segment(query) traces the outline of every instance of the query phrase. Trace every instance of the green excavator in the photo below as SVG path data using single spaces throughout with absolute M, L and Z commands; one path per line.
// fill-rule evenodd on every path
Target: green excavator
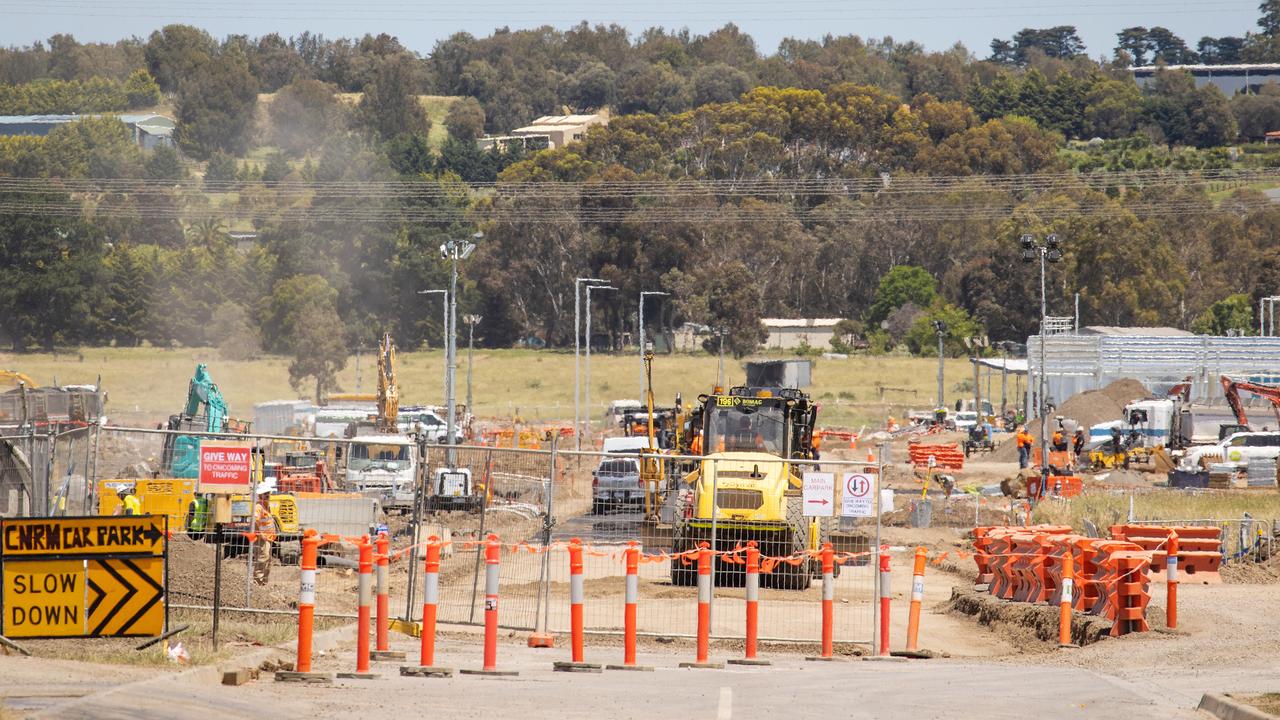
M 206 363 L 196 365 L 195 373 L 189 384 L 187 401 L 182 413 L 169 416 L 168 430 L 226 433 L 248 433 L 249 423 L 228 419 L 226 402 L 217 385 L 211 380 Z M 170 434 L 165 436 L 162 466 L 169 471 L 164 475 L 176 478 L 197 478 L 199 470 L 199 458 L 200 436 Z

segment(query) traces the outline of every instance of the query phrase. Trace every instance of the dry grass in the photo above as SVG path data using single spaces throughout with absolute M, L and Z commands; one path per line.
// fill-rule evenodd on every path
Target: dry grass
M 1157 491 L 1133 494 L 1134 518 L 1145 520 L 1239 520 L 1246 511 L 1254 518 L 1267 519 L 1280 517 L 1280 494 L 1255 492 L 1209 492 L 1192 494 L 1183 492 Z M 1069 525 L 1079 530 L 1083 519 L 1088 519 L 1104 532 L 1108 526 L 1125 521 L 1129 512 L 1129 494 L 1086 494 L 1064 501 L 1045 502 L 1038 505 L 1033 514 L 1033 522 Z
M 16 355 L 0 352 L 0 368 L 22 370 L 41 384 L 95 383 L 100 375 L 109 396 L 108 413 L 120 422 L 154 423 L 178 410 L 186 396 L 187 384 L 197 363 L 204 362 L 226 396 L 233 416 L 251 419 L 254 403 L 299 396 L 288 384 L 288 358 L 273 356 L 242 362 L 222 360 L 215 349 L 86 348 L 74 353 Z M 863 424 L 878 426 L 889 413 L 901 418 L 907 408 L 930 408 L 935 390 L 936 361 L 924 358 L 896 357 L 856 357 L 845 360 L 815 360 L 813 386 L 807 390 L 821 403 L 820 425 L 858 427 Z M 519 417 L 530 422 L 560 420 L 573 417 L 574 356 L 564 351 L 487 350 L 475 352 L 473 394 L 481 417 Z M 657 403 L 669 406 L 678 391 L 688 401 L 711 389 L 717 378 L 717 358 L 709 355 L 658 356 L 653 367 Z M 611 399 L 640 397 L 640 363 L 637 355 L 592 355 L 591 414 L 598 419 Z M 403 404 L 442 403 L 443 353 L 437 350 L 399 354 L 397 363 Z M 354 356 L 339 377 L 345 391 L 374 391 L 374 357 L 367 353 L 360 358 L 360 384 L 356 383 L 356 362 Z M 970 367 L 966 360 L 949 360 L 946 369 L 949 394 L 972 383 Z M 729 384 L 744 381 L 743 364 L 726 358 L 725 373 Z M 466 351 L 461 351 L 458 384 L 459 400 L 466 400 Z M 909 391 L 887 391 L 882 403 L 876 383 Z M 991 386 L 999 398 L 999 376 Z

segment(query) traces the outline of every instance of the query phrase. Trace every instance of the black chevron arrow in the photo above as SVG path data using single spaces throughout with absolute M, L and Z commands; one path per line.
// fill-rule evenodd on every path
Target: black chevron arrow
M 155 525 L 150 525 L 142 532 L 142 536 L 147 539 L 150 540 L 153 545 L 166 535 L 160 528 Z
M 122 577 L 114 568 L 111 561 L 99 561 L 100 567 L 117 580 L 121 587 L 127 588 L 127 593 L 111 608 L 106 617 L 91 630 L 91 635 L 97 636 L 101 635 L 103 630 L 115 616 L 138 592 L 137 588 Z
M 150 598 L 143 607 L 123 624 L 115 634 L 121 636 L 126 635 L 136 622 L 147 614 L 163 596 L 164 588 L 149 575 L 141 570 L 132 560 L 126 559 L 119 560 L 129 568 L 148 585 L 150 585 L 153 592 Z M 123 606 L 126 601 L 122 601 L 119 606 Z

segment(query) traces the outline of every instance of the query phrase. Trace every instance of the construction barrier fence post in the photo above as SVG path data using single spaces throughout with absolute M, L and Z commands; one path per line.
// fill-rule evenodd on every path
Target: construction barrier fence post
M 369 672 L 371 621 L 373 598 L 373 546 L 368 534 L 360 537 L 359 546 L 358 605 L 357 621 L 356 668 L 355 673 L 337 673 L 340 678 L 368 679 L 376 676 Z
M 925 566 L 927 558 L 927 550 L 923 547 L 917 547 L 914 558 L 913 578 L 908 621 L 906 652 L 918 652 L 918 639 L 921 607 L 923 599 Z
M 1166 579 L 1167 583 L 1166 610 L 1166 624 L 1169 630 L 1177 630 L 1177 604 L 1179 553 L 1179 537 L 1176 531 L 1170 530 L 1166 552 Z
M 821 655 L 816 657 L 806 657 L 807 660 L 829 661 L 833 659 L 834 604 L 834 552 L 830 543 L 824 543 L 821 549 L 822 589 L 822 602 Z
M 712 551 L 706 541 L 700 544 L 697 553 L 697 579 L 698 595 L 697 616 L 696 661 L 692 663 L 680 663 L 680 667 L 695 668 L 722 668 L 722 664 L 708 662 L 712 587 Z M 673 558 L 673 562 L 679 561 Z
M 311 663 L 314 616 L 316 597 L 316 573 L 318 556 L 319 538 L 315 530 L 309 529 L 304 534 L 302 545 L 299 602 L 299 627 L 295 668 L 297 672 L 307 673 L 311 672 Z
M 601 665 L 584 663 L 584 611 L 583 548 L 581 539 L 575 537 L 570 540 L 568 550 L 570 570 L 571 651 L 573 660 L 569 663 L 559 662 L 553 663 L 553 668 L 558 671 L 599 672 Z
M 729 660 L 729 664 L 750 665 L 771 665 L 770 661 L 757 658 L 758 632 L 758 611 L 759 589 L 760 553 L 755 540 L 748 542 L 745 551 L 746 558 L 745 593 L 745 638 L 743 658 Z
M 624 604 L 624 657 L 622 665 L 606 665 L 607 670 L 629 670 L 652 671 L 652 667 L 636 665 L 637 623 L 637 611 L 639 584 L 640 542 L 630 540 L 624 552 L 626 571 L 626 578 Z
M 891 588 L 890 554 L 887 546 L 881 546 L 879 571 L 880 583 L 880 656 L 889 656 Z
M 1062 558 L 1062 584 L 1060 596 L 1059 623 L 1059 647 L 1064 648 L 1078 647 L 1072 641 L 1072 610 L 1075 588 L 1075 575 L 1074 558 L 1069 544 Z
M 316 573 L 320 538 L 314 529 L 306 529 L 303 534 L 300 564 L 300 586 L 298 604 L 299 616 L 296 660 L 293 671 L 277 671 L 274 676 L 276 681 L 332 684 L 333 673 L 315 673 L 311 671 L 311 661 L 313 642 L 313 631 L 316 596 Z
M 389 589 L 388 585 L 389 555 L 389 538 L 384 530 L 377 535 L 376 544 L 376 651 L 385 652 L 389 650 Z
M 485 618 L 483 666 L 481 670 L 463 669 L 462 674 L 470 674 L 496 676 L 512 676 L 519 674 L 515 671 L 498 671 L 496 665 L 498 632 L 499 582 L 501 545 L 497 535 L 490 533 L 485 540 Z
M 428 677 L 451 677 L 453 670 L 434 667 L 434 657 L 439 596 L 439 580 L 440 560 L 442 543 L 438 536 L 433 535 L 428 538 L 425 553 L 423 583 L 423 610 L 420 637 L 420 666 L 401 666 L 401 674 Z

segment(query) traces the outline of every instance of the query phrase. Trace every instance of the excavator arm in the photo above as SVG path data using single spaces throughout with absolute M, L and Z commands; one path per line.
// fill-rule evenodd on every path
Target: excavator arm
M 1271 402 L 1278 424 L 1280 424 L 1280 386 L 1273 386 L 1242 380 L 1237 380 L 1225 375 L 1220 378 L 1226 400 L 1236 417 L 1238 423 L 1242 425 L 1248 425 L 1247 415 L 1239 396 L 1241 390 L 1266 399 Z
M 379 348 L 378 362 L 377 413 L 376 428 L 379 433 L 398 433 L 398 387 L 395 370 L 395 349 L 390 333 L 385 333 Z
M 0 385 L 4 385 L 17 388 L 20 385 L 24 385 L 29 389 L 33 389 L 39 386 L 33 379 L 21 372 L 5 370 L 0 369 Z
M 201 406 L 205 408 L 206 430 L 210 432 L 220 432 L 226 419 L 227 407 L 224 399 L 217 385 L 213 383 L 207 369 L 207 365 L 201 363 L 197 365 L 195 373 L 189 384 L 188 396 L 184 414 L 189 417 L 194 417 L 200 415 Z

